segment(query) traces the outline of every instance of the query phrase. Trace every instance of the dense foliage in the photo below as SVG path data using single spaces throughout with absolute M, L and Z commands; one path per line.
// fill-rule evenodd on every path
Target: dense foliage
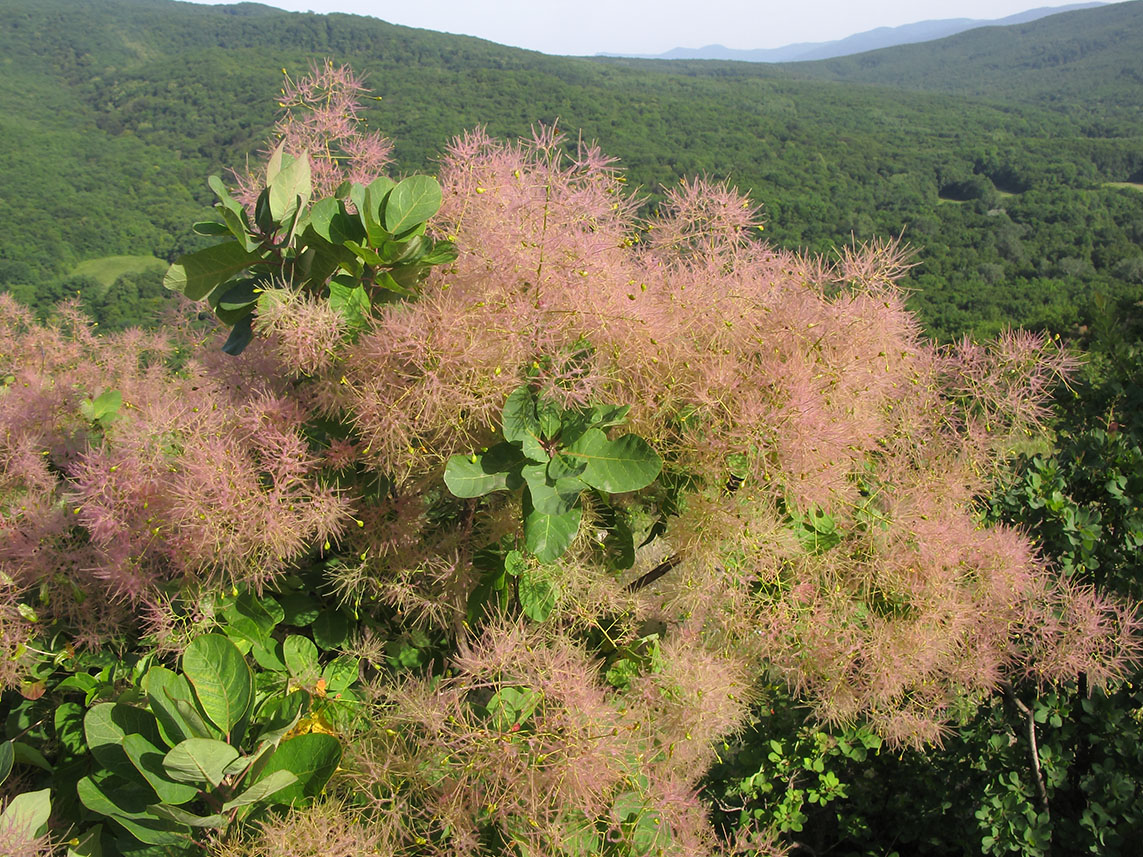
M 695 180 L 669 190 L 654 221 L 640 225 L 620 174 L 595 147 L 566 150 L 557 132 L 542 127 L 528 144 L 503 144 L 478 131 L 456 138 L 434 178 L 338 180 L 364 164 L 384 165 L 385 141 L 344 131 L 338 100 L 361 89 L 348 71 L 327 65 L 291 87 L 269 165 L 234 196 L 214 177 L 218 218 L 195 229 L 222 241 L 179 257 L 164 279 L 232 327 L 224 345 L 193 322 L 165 332 L 95 335 L 71 304 L 43 325 L 9 298 L 0 299 L 3 645 L 7 738 L 0 759 L 12 798 L 0 818 L 6 851 L 32 855 L 66 846 L 74 854 L 768 854 L 772 836 L 802 828 L 806 808 L 847 796 L 832 759 L 860 765 L 879 747 L 923 748 L 1010 686 L 1114 688 L 1137 657 L 1137 619 L 1125 603 L 1051 570 L 1020 531 L 977 513 L 1014 440 L 1039 426 L 1044 398 L 1071 361 L 1030 334 L 942 349 L 922 339 L 895 283 L 906 269 L 893 242 L 845 250 L 835 267 L 756 243 L 756 209 L 727 185 Z M 758 772 L 721 792 L 775 804 L 722 825 L 698 789 L 719 750 Z M 774 776 L 728 744 L 752 716 L 766 730 L 779 778 L 819 775 L 811 791 L 775 789 Z M 800 704 L 845 737 L 796 722 Z
M 649 194 L 647 212 L 684 176 L 728 178 L 764 204 L 768 239 L 780 248 L 825 254 L 850 242 L 903 232 L 919 263 L 902 282 L 927 329 L 949 340 L 969 330 L 992 335 L 1008 323 L 1066 333 L 1089 321 L 1094 293 L 1129 302 L 1143 294 L 1142 136 L 1136 112 L 1111 110 L 1116 98 L 1134 103 L 1139 3 L 1066 15 L 1074 57 L 1062 65 L 1008 60 L 1007 47 L 989 54 L 994 74 L 976 99 L 793 79 L 794 70 L 742 63 L 681 63 L 555 58 L 348 16 L 292 15 L 253 5 L 220 8 L 141 0 L 76 4 L 59 0 L 4 0 L 3 54 L 9 59 L 0 93 L 0 161 L 10 204 L 0 215 L 0 284 L 26 302 L 46 309 L 60 293 L 76 291 L 75 265 L 110 254 L 149 253 L 167 261 L 200 245 L 182 224 L 202 217 L 212 199 L 197 177 L 239 164 L 259 145 L 274 116 L 262 94 L 276 86 L 283 64 L 297 74 L 316 56 L 352 60 L 382 97 L 363 116 L 396 137 L 396 157 L 405 169 L 434 171 L 444 141 L 480 123 L 498 137 L 525 137 L 536 119 L 560 120 L 621 157 L 629 182 Z M 153 292 L 123 290 L 125 306 L 97 305 L 82 288 L 87 311 L 106 325 L 137 318 Z M 1030 47 L 1062 37 L 1050 17 L 1020 29 Z M 980 31 L 961 37 L 966 55 L 995 37 Z M 1078 90 L 1051 86 L 1061 67 Z M 986 64 L 950 59 L 939 67 L 975 68 Z M 902 74 L 915 81 L 929 79 L 911 66 Z M 805 78 L 817 64 L 802 64 L 795 76 Z M 1101 73 L 1107 64 L 1126 70 L 1121 76 Z M 1116 39 L 1102 37 L 1110 14 Z M 996 104 L 1000 90 L 1018 94 Z M 1038 93 L 1056 92 L 1050 104 Z

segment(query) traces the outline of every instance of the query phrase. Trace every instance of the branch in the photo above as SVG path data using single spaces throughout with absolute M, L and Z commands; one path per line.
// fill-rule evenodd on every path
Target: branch
M 1039 757 L 1034 715 L 1033 711 L 1018 697 L 1010 684 L 1006 682 L 1001 687 L 1006 699 L 1012 703 L 1026 719 L 1029 742 L 1029 752 L 1041 811 L 1050 818 L 1050 813 L 1047 792 Z
M 681 554 L 676 554 L 661 562 L 649 571 L 630 583 L 625 588 L 627 592 L 635 592 L 651 584 L 666 574 L 682 562 L 683 558 Z

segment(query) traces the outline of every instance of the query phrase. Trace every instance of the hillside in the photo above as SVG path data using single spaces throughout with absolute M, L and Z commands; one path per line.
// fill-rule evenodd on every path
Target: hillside
M 1096 7 L 1102 3 L 1092 2 L 1059 7 L 1043 7 L 1029 10 L 999 19 L 985 20 L 964 18 L 929 20 L 893 27 L 884 26 L 833 41 L 796 43 L 768 49 L 731 49 L 718 44 L 699 48 L 675 48 L 659 55 L 647 55 L 611 53 L 599 56 L 627 56 L 652 59 L 708 59 L 774 63 L 811 61 L 851 55 L 900 45 L 931 41 L 944 38 L 972 29 L 989 26 L 1005 26 L 1031 21 L 1067 10 Z
M 848 57 L 782 66 L 784 72 L 795 78 L 878 84 L 903 88 L 1032 103 L 1074 114 L 1079 111 L 1092 118 L 1137 122 L 1143 118 L 1143 0 L 1135 0 L 1084 10 L 1068 12 L 1017 25 L 976 29 L 924 45 L 909 45 Z
M 657 188 L 697 174 L 730 179 L 763 204 L 769 241 L 825 253 L 838 244 L 904 232 L 921 262 L 909 279 L 917 309 L 938 334 L 992 330 L 1009 321 L 1066 331 L 1076 324 L 1096 290 L 1123 300 L 1136 299 L 1143 281 L 1143 195 L 1129 184 L 1143 181 L 1143 133 L 1121 113 L 1114 129 L 1036 106 L 792 77 L 787 69 L 744 64 L 559 58 L 352 16 L 287 13 L 254 4 L 211 8 L 161 0 L 0 0 L 0 174 L 7 206 L 0 210 L 0 285 L 41 306 L 79 289 L 108 302 L 125 293 L 141 312 L 159 300 L 143 269 L 112 288 L 84 276 L 80 262 L 111 256 L 170 258 L 198 242 L 188 227 L 210 203 L 204 177 L 240 164 L 259 147 L 271 123 L 282 67 L 294 74 L 325 58 L 354 65 L 381 98 L 367 118 L 395 140 L 400 170 L 427 169 L 452 135 L 481 123 L 497 136 L 525 135 L 536 121 L 559 121 L 562 128 L 600 142 L 654 206 Z M 136 311 L 109 305 L 93 309 L 111 323 Z M 1112 95 L 1127 102 L 1133 89 Z

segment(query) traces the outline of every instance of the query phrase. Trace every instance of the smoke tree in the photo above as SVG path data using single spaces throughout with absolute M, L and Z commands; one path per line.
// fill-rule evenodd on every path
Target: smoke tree
M 440 206 L 409 227 L 393 181 L 344 169 L 344 154 L 372 169 L 384 166 L 384 141 L 354 137 L 348 107 L 325 115 L 296 105 L 327 103 L 307 89 L 354 79 L 329 66 L 293 85 L 271 185 L 220 200 L 223 223 L 201 228 L 239 246 L 223 271 L 194 266 L 233 251 L 202 251 L 171 269 L 180 289 L 192 280 L 225 325 L 249 325 L 235 356 L 189 315 L 160 334 L 98 335 L 66 305 L 45 325 L 0 296 L 0 548 L 2 676 L 8 687 L 68 698 L 59 670 L 82 670 L 82 652 L 117 646 L 171 661 L 197 636 L 212 630 L 273 648 L 284 634 L 271 622 L 257 642 L 229 606 L 242 592 L 283 604 L 303 593 L 352 629 L 331 649 L 361 659 L 354 714 L 307 725 L 337 734 L 345 752 L 322 797 L 270 809 L 224 835 L 186 828 L 188 854 L 650 854 L 769 853 L 768 831 L 744 829 L 729 841 L 712 828 L 698 783 L 767 683 L 785 686 L 825 724 L 863 724 L 892 747 L 928 746 L 1010 680 L 1115 682 L 1136 655 L 1136 621 L 1126 606 L 1055 576 L 1018 529 L 985 523 L 979 506 L 1017 441 L 1038 428 L 1047 394 L 1070 362 L 1030 333 L 941 349 L 923 338 L 896 284 L 908 262 L 895 242 L 843 249 L 832 262 L 775 249 L 759 241 L 759 210 L 726 184 L 700 179 L 671 188 L 648 221 L 615 165 L 593 146 L 572 145 L 550 126 L 512 143 L 473 130 L 452 142 L 439 167 Z M 120 824 L 102 830 L 103 853 L 127 853 Z M 290 675 L 318 703 L 329 682 Z M 77 805 L 80 830 L 103 820 Z

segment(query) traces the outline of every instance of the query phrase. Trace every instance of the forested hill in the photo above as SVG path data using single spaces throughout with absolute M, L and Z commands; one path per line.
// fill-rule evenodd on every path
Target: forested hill
M 78 290 L 104 324 L 135 321 L 160 301 L 155 268 L 198 242 L 188 227 L 210 204 L 205 176 L 239 164 L 262 144 L 273 117 L 283 67 L 298 75 L 313 61 L 349 62 L 382 100 L 369 107 L 369 122 L 396 140 L 399 170 L 428 169 L 452 135 L 481 123 L 497 136 L 525 135 L 535 122 L 559 120 L 562 128 L 600 142 L 654 205 L 657 188 L 697 174 L 728 178 L 763 204 L 767 237 L 779 245 L 823 252 L 848 241 L 905 233 L 920 263 L 909 278 L 916 306 L 932 330 L 948 336 L 970 328 L 985 333 L 1009 321 L 1066 331 L 1077 325 L 1096 291 L 1134 301 L 1143 286 L 1143 123 L 1121 109 L 1112 123 L 1097 121 L 1103 101 L 1076 88 L 1063 94 L 1078 106 L 1063 112 L 999 97 L 1000 83 L 983 99 L 792 77 L 791 69 L 766 65 L 559 58 L 356 16 L 289 13 L 254 4 L 220 7 L 151 0 L 0 0 L 0 247 L 0 285 L 41 307 Z M 1123 76 L 1108 81 L 1089 76 L 1092 93 L 1112 87 L 1106 104 L 1128 104 L 1139 86 Z M 1092 42 L 1083 23 L 1110 10 L 1099 8 L 1069 14 L 1072 35 L 1081 46 Z M 1005 66 L 1002 53 L 992 59 L 1000 78 L 1023 79 Z M 1138 12 L 1139 2 L 1110 8 Z
M 1057 14 L 1024 24 L 976 29 L 934 42 L 904 46 L 815 62 L 782 65 L 782 70 L 795 77 L 879 84 L 905 88 L 1034 103 L 1103 118 L 1120 117 L 1138 122 L 1143 116 L 1143 0 Z

